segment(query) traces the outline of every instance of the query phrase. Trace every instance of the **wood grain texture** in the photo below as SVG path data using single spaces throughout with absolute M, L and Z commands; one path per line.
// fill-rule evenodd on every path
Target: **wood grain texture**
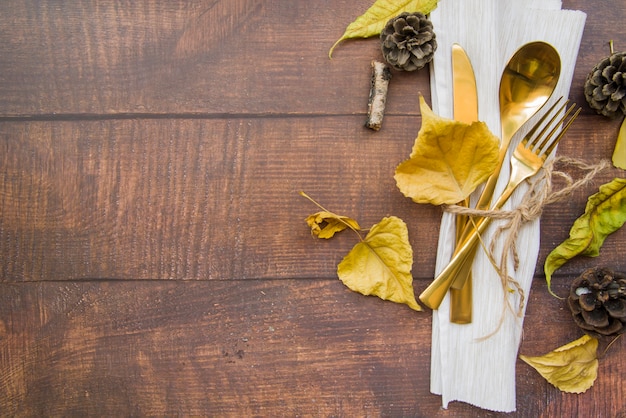
M 265 280 L 248 283 L 219 281 L 211 282 L 160 282 L 145 286 L 143 282 L 33 283 L 16 286 L 2 283 L 0 297 L 0 378 L 3 415 L 36 416 L 168 415 L 241 416 L 439 416 L 443 417 L 498 416 L 461 403 L 453 403 L 448 410 L 441 410 L 439 397 L 429 394 L 430 315 L 348 291 L 338 280 Z M 591 391 L 577 396 L 559 393 L 520 360 L 518 364 L 518 416 L 606 416 L 605 411 L 626 412 L 621 385 L 626 368 L 619 359 L 625 345 L 621 339 L 610 349 L 601 364 L 599 377 Z M 533 292 L 526 321 L 537 325 L 527 331 L 520 351 L 534 356 L 579 336 L 560 301 L 543 292 Z M 560 332 L 551 342 L 544 339 L 559 325 Z
M 389 214 L 406 220 L 415 254 L 413 273 L 417 293 L 430 283 L 434 266 L 441 209 L 412 203 L 396 190 L 393 168 L 408 155 L 420 125 L 418 91 L 430 98 L 428 73 L 393 74 L 383 127 L 377 134 L 364 128 L 372 59 L 381 59 L 376 39 L 344 42 L 329 61 L 327 51 L 351 20 L 368 8 L 372 1 L 210 0 L 182 1 L 4 1 L 0 3 L 0 305 L 0 416 L 439 416 L 443 417 L 502 416 L 459 403 L 440 410 L 440 398 L 429 393 L 431 315 L 350 292 L 336 278 L 336 265 L 356 242 L 349 232 L 329 241 L 312 239 L 303 218 L 318 209 L 297 194 L 302 189 L 331 210 L 354 217 L 367 227 Z M 520 351 L 530 356 L 545 353 L 580 336 L 561 300 L 548 296 L 541 267 L 548 252 L 567 237 L 571 224 L 583 212 L 588 194 L 623 171 L 610 169 L 566 201 L 547 207 L 542 216 L 541 248 Z M 623 338 L 605 354 L 595 386 L 582 396 L 561 394 L 520 361 L 517 366 L 518 412 L 509 416 L 625 416 L 623 390 L 626 368 Z M 583 106 L 582 84 L 591 67 L 608 53 L 609 38 L 619 51 L 626 48 L 626 11 L 619 0 L 592 2 L 565 0 L 563 7 L 585 11 L 588 16 L 570 96 Z M 605 119 L 585 110 L 560 147 L 559 154 L 592 161 L 610 157 L 620 121 Z M 626 271 L 626 230 L 610 235 L 598 259 L 579 258 L 564 266 L 553 279 L 556 293 L 566 295 L 568 282 L 587 266 L 603 265 Z
M 341 114 L 364 113 L 368 98 L 370 61 L 381 56 L 376 39 L 348 43 L 337 51 L 332 62 L 328 57 L 328 50 L 349 22 L 368 7 L 368 2 L 295 2 L 288 0 L 269 2 L 254 0 L 203 0 L 205 1 L 89 2 L 6 1 L 2 5 L 3 24 L 0 30 L 0 95 L 0 114 L 17 116 L 133 113 L 138 114 L 243 114 L 294 113 L 317 114 Z M 400 93 L 400 99 L 390 106 L 389 111 L 416 114 L 418 101 L 415 92 L 428 92 L 428 73 L 416 74 L 397 74 L 397 79 L 411 81 L 412 91 L 391 90 L 393 95 Z

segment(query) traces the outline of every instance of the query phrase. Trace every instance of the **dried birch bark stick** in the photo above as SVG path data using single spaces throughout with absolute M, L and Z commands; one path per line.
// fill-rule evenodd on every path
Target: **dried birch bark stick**
M 371 86 L 368 103 L 368 118 L 365 125 L 366 127 L 377 131 L 381 128 L 384 114 L 389 81 L 391 78 L 391 73 L 389 67 L 384 63 L 377 61 L 371 61 L 372 71 Z

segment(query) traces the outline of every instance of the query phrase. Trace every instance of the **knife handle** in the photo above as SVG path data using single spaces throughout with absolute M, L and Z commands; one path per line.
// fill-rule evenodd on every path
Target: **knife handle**
M 469 267 L 465 271 L 461 270 L 452 284 L 450 290 L 450 322 L 460 324 L 467 324 L 472 322 L 472 282 L 471 263 L 467 262 L 463 264 L 462 268 Z M 469 220 L 468 216 L 459 214 L 456 218 L 456 230 L 457 246 L 462 242 L 462 233 Z M 460 281 L 459 278 L 467 277 L 464 284 L 460 289 L 455 289 L 455 284 Z M 466 199 L 464 203 L 466 207 L 469 206 L 469 199 Z

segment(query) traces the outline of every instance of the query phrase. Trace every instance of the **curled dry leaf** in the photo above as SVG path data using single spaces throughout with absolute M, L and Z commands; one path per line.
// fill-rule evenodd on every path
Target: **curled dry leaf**
M 356 220 L 348 217 L 336 214 L 327 210 L 304 192 L 300 190 L 299 194 L 310 201 L 322 210 L 309 216 L 304 219 L 311 229 L 312 235 L 322 239 L 329 239 L 333 237 L 335 233 L 340 232 L 348 228 L 359 232 L 360 227 Z
M 374 4 L 362 15 L 357 17 L 355 21 L 349 24 L 341 38 L 334 43 L 329 52 L 329 58 L 332 58 L 333 51 L 338 44 L 346 39 L 361 38 L 366 38 L 379 35 L 388 20 L 404 12 L 412 13 L 419 12 L 425 15 L 435 9 L 439 0 L 376 0 Z
M 624 118 L 621 125 L 612 158 L 613 165 L 618 168 L 625 169 L 626 171 L 626 118 Z
M 416 301 L 413 288 L 411 271 L 413 260 L 413 252 L 408 237 L 408 230 L 406 225 L 401 219 L 392 216 L 384 218 L 377 224 L 372 227 L 366 237 L 353 248 L 343 259 L 338 266 L 338 275 L 341 281 L 349 288 L 364 295 L 375 295 L 382 299 L 405 304 L 417 311 L 422 310 Z
M 310 215 L 305 219 L 307 223 L 311 228 L 311 231 L 313 235 L 323 239 L 328 239 L 333 237 L 335 233 L 342 231 L 348 228 L 355 230 L 359 230 L 360 228 L 357 221 L 346 216 L 339 215 L 326 211 L 321 211 L 314 214 Z
M 562 391 L 570 393 L 583 393 L 593 385 L 596 379 L 598 368 L 597 351 L 598 341 L 596 338 L 586 335 L 570 343 L 542 356 L 536 357 L 531 357 L 520 355 L 520 358 L 536 370 L 550 383 Z
M 589 197 L 584 214 L 575 221 L 570 231 L 569 237 L 552 251 L 547 257 L 544 264 L 544 270 L 548 287 L 550 290 L 552 274 L 569 260 L 578 255 L 594 257 L 598 256 L 601 248 L 607 236 L 621 228 L 626 221 L 626 179 L 617 178 L 599 187 L 599 192 Z
M 396 184 L 402 193 L 417 203 L 444 204 L 455 204 L 465 199 L 482 183 L 487 180 L 497 165 L 498 161 L 499 139 L 491 133 L 485 123 L 479 122 L 468 124 L 440 117 L 434 113 L 420 95 L 420 107 L 422 115 L 422 124 L 409 159 L 401 163 L 396 169 L 395 176 Z

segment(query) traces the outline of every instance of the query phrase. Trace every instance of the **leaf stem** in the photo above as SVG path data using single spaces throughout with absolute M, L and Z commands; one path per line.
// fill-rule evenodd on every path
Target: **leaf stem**
M 606 354 L 609 349 L 623 334 L 620 334 L 613 338 L 611 341 L 603 351 L 601 355 L 600 354 L 600 358 L 604 358 Z

